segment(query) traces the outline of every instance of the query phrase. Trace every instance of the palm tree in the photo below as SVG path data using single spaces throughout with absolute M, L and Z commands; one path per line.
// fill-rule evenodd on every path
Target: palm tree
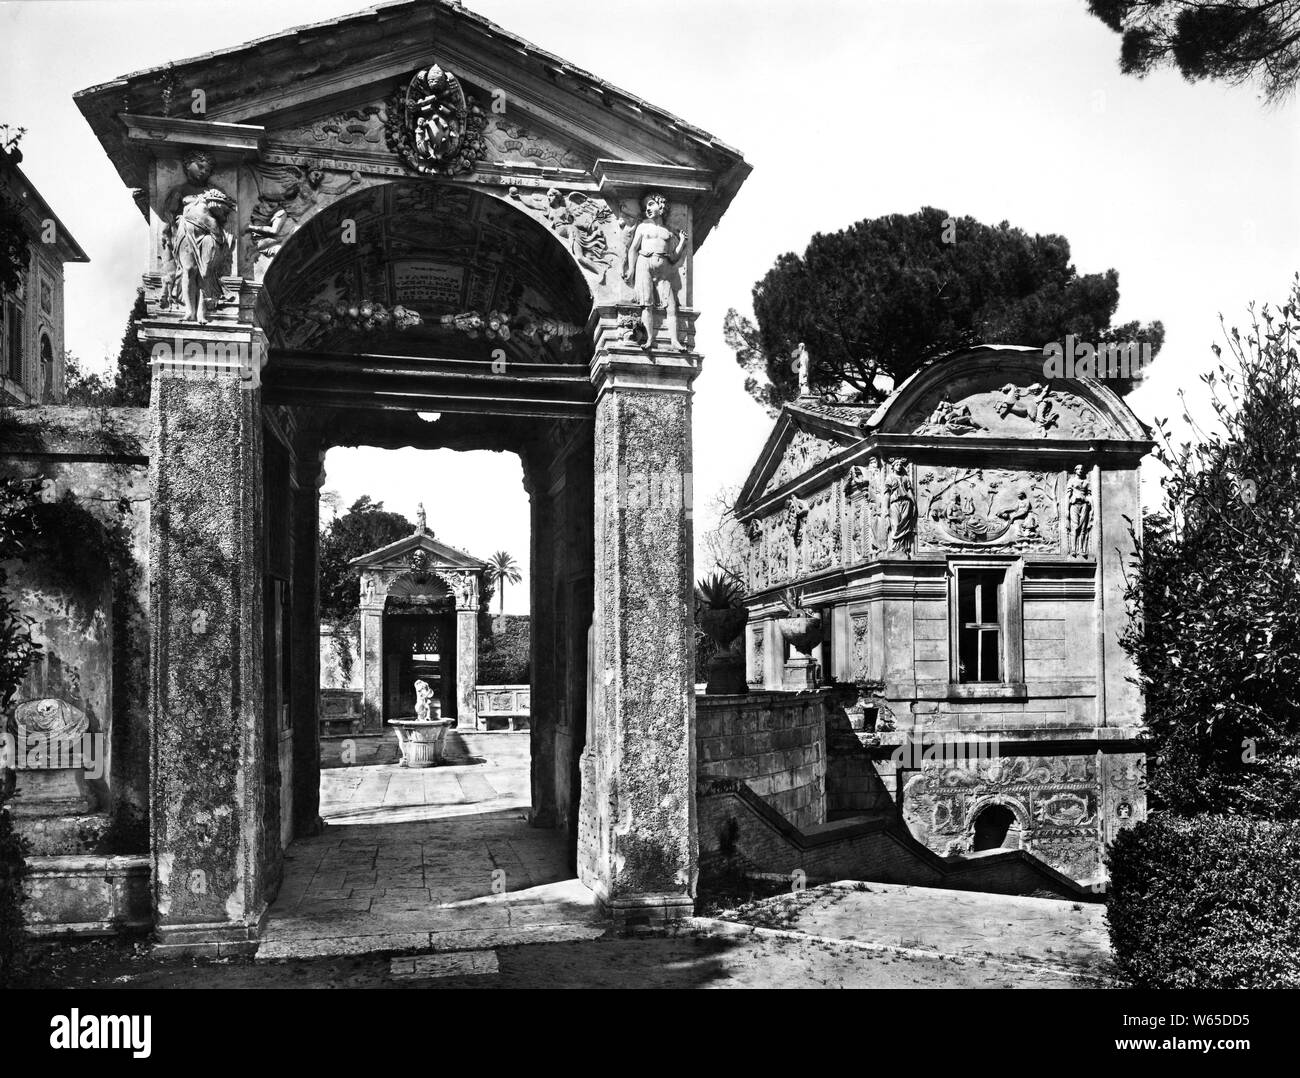
M 520 569 L 510 554 L 505 551 L 497 551 L 488 561 L 488 574 L 494 583 L 500 597 L 500 613 L 504 611 L 504 583 L 518 584 L 522 578 Z

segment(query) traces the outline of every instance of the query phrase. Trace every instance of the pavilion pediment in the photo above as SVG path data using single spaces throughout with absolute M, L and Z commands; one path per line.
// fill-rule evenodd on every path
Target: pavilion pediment
M 872 417 L 868 426 L 873 433 L 966 439 L 1073 440 L 1144 440 L 1147 432 L 1120 397 L 1100 380 L 1089 378 L 1049 378 L 1044 375 L 1042 350 L 991 346 L 928 365 L 903 384 Z
M 800 402 L 785 406 L 742 492 L 741 501 L 747 503 L 771 494 L 813 471 L 841 452 L 859 443 L 862 437 L 857 428 L 858 415 L 866 413 L 852 406 L 822 406 L 818 404 Z
M 442 542 L 427 532 L 418 532 L 352 560 L 349 565 L 362 570 L 399 570 L 404 571 L 410 567 L 412 555 L 417 551 L 423 551 L 427 558 L 426 564 L 430 570 L 447 569 L 461 571 L 477 571 L 486 568 L 486 563 L 460 550 Z

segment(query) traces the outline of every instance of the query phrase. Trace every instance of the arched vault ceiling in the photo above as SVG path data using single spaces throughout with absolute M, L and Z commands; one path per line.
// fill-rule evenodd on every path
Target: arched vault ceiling
M 512 362 L 586 362 L 585 326 L 592 300 L 579 268 L 547 229 L 507 203 L 469 188 L 420 179 L 363 189 L 327 207 L 294 233 L 265 275 L 263 311 L 271 347 L 343 354 L 358 352 L 489 360 L 495 348 L 503 348 Z M 495 312 L 508 323 L 504 330 L 475 325 L 466 316 L 473 312 L 486 319 Z

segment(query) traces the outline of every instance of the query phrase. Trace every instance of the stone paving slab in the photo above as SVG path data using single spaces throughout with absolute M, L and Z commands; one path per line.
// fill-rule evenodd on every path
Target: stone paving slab
M 914 953 L 927 953 L 1032 966 L 1040 965 L 1103 978 L 1110 975 L 1110 950 L 1103 905 L 923 887 L 845 881 L 753 903 L 720 914 L 723 921 Z
M 605 931 L 590 892 L 570 875 L 565 835 L 528 826 L 525 815 L 529 802 L 528 735 L 465 735 L 455 741 L 452 765 L 429 769 L 404 769 L 392 763 L 339 768 L 323 773 L 321 815 L 328 825 L 323 834 L 295 842 L 286 854 L 285 878 L 263 934 L 259 957 L 358 954 L 377 951 L 451 948 L 438 941 L 469 941 L 460 949 L 475 949 L 515 932 L 550 940 L 545 934 L 575 930 L 580 939 L 595 938 Z
M 479 951 L 454 952 L 393 959 L 390 963 L 390 977 L 400 980 L 414 980 L 466 976 L 488 975 L 500 972 L 496 950 L 477 950 Z

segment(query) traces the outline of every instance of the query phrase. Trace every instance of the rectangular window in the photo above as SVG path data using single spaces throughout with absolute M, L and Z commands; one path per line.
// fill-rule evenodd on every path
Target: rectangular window
M 1000 682 L 1003 678 L 1002 661 L 1003 613 L 1005 605 L 1003 595 L 1005 572 L 999 569 L 959 569 L 957 584 L 959 681 L 963 683 Z

